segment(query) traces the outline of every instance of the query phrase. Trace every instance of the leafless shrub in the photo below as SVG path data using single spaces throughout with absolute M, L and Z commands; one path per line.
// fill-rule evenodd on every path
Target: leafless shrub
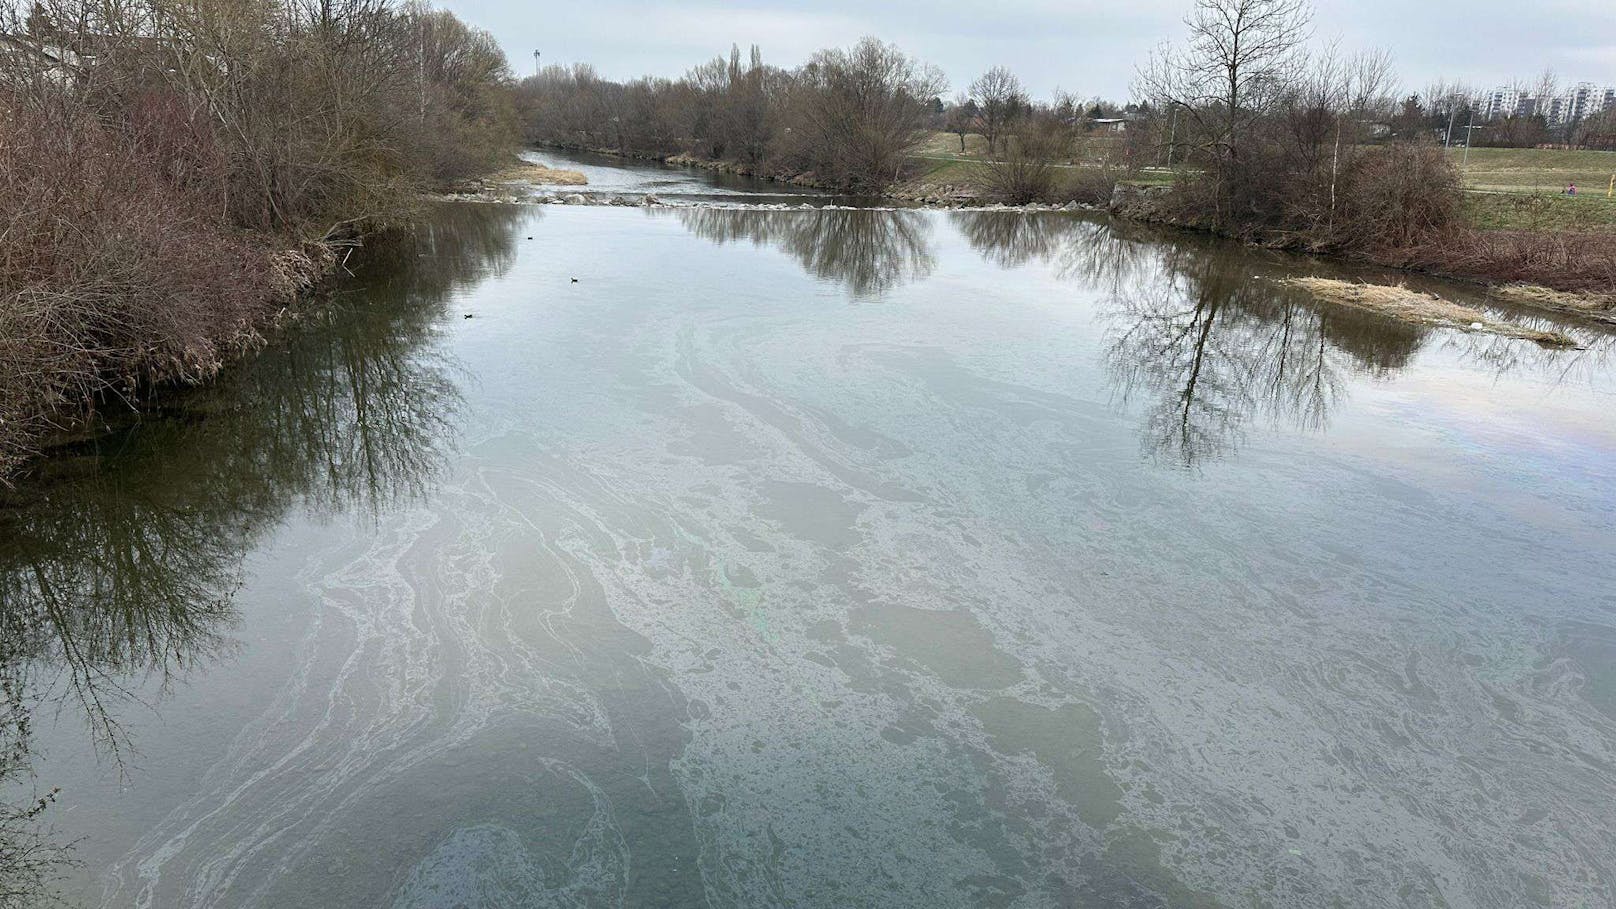
M 1530 283 L 1561 291 L 1610 294 L 1616 286 L 1616 246 L 1605 233 L 1506 231 L 1463 231 L 1452 237 L 1399 252 L 1396 264 L 1482 279 L 1496 283 Z
M 0 9 L 0 30 L 9 36 L 0 57 L 0 477 L 47 432 L 107 399 L 156 380 L 194 381 L 215 373 L 232 353 L 255 344 L 262 321 L 320 272 L 322 250 L 305 242 L 355 234 L 357 224 L 382 223 L 408 212 L 422 188 L 490 167 L 509 154 L 514 119 L 504 58 L 491 38 L 445 13 L 385 0 L 244 0 L 240 2 L 41 0 L 26 17 Z M 270 262 L 275 248 L 300 251 Z
M 1125 175 L 1125 171 L 1119 168 L 1107 166 L 1077 168 L 1064 182 L 1055 201 L 1072 201 L 1089 205 L 1107 205 L 1113 197 L 1117 184 Z
M 254 244 L 219 225 L 224 163 L 195 133 L 195 125 L 175 111 L 172 99 L 154 98 L 136 106 L 127 131 L 114 130 L 69 107 L 47 112 L 0 106 L 0 305 L 0 462 L 13 463 L 44 430 L 104 393 L 123 393 L 155 378 L 199 379 L 216 372 L 231 346 L 251 343 L 251 326 L 264 299 L 265 260 Z
M 1399 143 L 1376 148 L 1355 158 L 1343 181 L 1338 215 L 1329 226 L 1329 243 L 1343 248 L 1366 251 L 1407 248 L 1436 241 L 1451 234 L 1459 218 L 1460 182 L 1458 173 L 1440 149 Z
M 1006 203 L 1015 204 L 1052 200 L 1060 172 L 1057 165 L 1066 158 L 1071 145 L 1070 129 L 1052 117 L 1025 117 L 1012 126 L 1002 137 L 999 154 L 982 164 L 982 182 L 994 196 Z

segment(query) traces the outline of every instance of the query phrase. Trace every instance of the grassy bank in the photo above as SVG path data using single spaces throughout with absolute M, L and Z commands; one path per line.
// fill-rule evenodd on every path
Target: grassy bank
M 1467 164 L 1462 149 L 1447 149 L 1447 157 L 1458 169 L 1464 191 L 1462 212 L 1467 223 L 1482 230 L 1577 231 L 1616 231 L 1616 198 L 1606 197 L 1610 179 L 1616 175 L 1616 152 L 1551 149 L 1498 149 L 1472 148 Z M 960 137 L 956 133 L 931 132 L 914 152 L 911 185 L 918 191 L 947 186 L 979 197 L 988 195 L 982 180 L 983 165 L 989 158 L 985 137 L 967 132 L 962 150 Z M 1138 186 L 1166 186 L 1192 171 L 1154 166 L 1119 172 L 1116 163 L 1125 159 L 1125 141 L 1117 137 L 1097 136 L 1080 139 L 1083 160 L 1066 159 L 1056 165 L 1062 176 L 1057 195 L 1084 181 L 1084 176 L 1112 174 L 1121 182 Z M 1579 190 L 1576 196 L 1565 195 L 1564 189 L 1574 182 Z
M 1327 247 L 1313 244 L 1307 236 L 1248 234 L 1241 238 L 1275 247 L 1324 254 L 1487 285 L 1517 304 L 1572 317 L 1609 321 L 1616 317 L 1616 245 L 1600 216 L 1584 213 L 1607 211 L 1605 199 L 1462 192 L 1456 183 L 1452 188 L 1454 220 L 1443 233 L 1418 243 L 1383 247 Z M 883 191 L 888 198 L 920 204 L 953 207 L 998 201 L 983 181 L 985 145 L 967 135 L 967 147 L 976 153 L 935 156 L 924 154 L 911 158 L 906 176 Z M 1109 204 L 1118 185 L 1131 187 L 1144 199 L 1169 197 L 1180 174 L 1160 170 L 1128 171 L 1091 163 L 1058 167 L 1046 203 Z M 1112 212 L 1126 218 L 1199 230 L 1211 229 L 1204 221 L 1159 204 L 1123 204 Z M 672 164 L 814 185 L 802 175 L 758 171 L 739 163 L 679 155 L 656 159 Z M 929 151 L 944 140 L 958 142 L 954 134 L 934 134 L 922 148 Z M 1395 198 L 1381 207 L 1400 208 Z
M 1616 236 L 1616 200 L 1607 199 L 1603 196 L 1568 196 L 1561 193 L 1532 193 L 1481 191 L 1467 191 L 1464 196 L 1464 216 L 1469 225 L 1482 230 L 1520 230 L 1538 232 L 1572 231 L 1609 233 Z
M 1463 149 L 1448 149 L 1448 156 L 1460 170 L 1466 188 L 1484 191 L 1533 194 L 1558 193 L 1574 182 L 1583 197 L 1604 197 L 1616 172 L 1616 152 L 1562 149 L 1541 149 L 1473 148 L 1466 154 Z
M 1616 232 L 1616 194 L 1611 193 L 1611 179 L 1616 176 L 1616 152 L 1557 149 L 1502 149 L 1480 148 L 1469 150 L 1468 161 L 1462 149 L 1449 150 L 1448 157 L 1458 167 L 1466 190 L 1464 210 L 1467 222 L 1478 229 L 1493 230 Z M 1579 192 L 1574 196 L 1565 194 L 1565 189 L 1575 183 Z

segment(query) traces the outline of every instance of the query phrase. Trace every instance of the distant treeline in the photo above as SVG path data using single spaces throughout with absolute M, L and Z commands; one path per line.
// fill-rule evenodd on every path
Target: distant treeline
M 686 154 L 776 176 L 807 176 L 824 185 L 879 191 L 903 177 L 908 158 L 931 129 L 957 133 L 964 152 L 967 134 L 981 134 L 987 149 L 974 175 L 982 190 L 1007 202 L 1056 201 L 1074 185 L 1059 172 L 1070 164 L 1111 178 L 1102 188 L 1086 187 L 1087 201 L 1101 201 L 1124 170 L 1171 165 L 1183 174 L 1177 215 L 1231 233 L 1284 231 L 1306 236 L 1313 245 L 1355 245 L 1371 237 L 1402 243 L 1452 215 L 1452 209 L 1409 198 L 1407 190 L 1424 188 L 1452 200 L 1456 177 L 1439 157 L 1408 152 L 1384 154 L 1368 148 L 1378 123 L 1393 113 L 1389 64 L 1384 56 L 1308 55 L 1303 49 L 1310 11 L 1300 0 L 1200 0 L 1188 21 L 1193 34 L 1184 49 L 1166 50 L 1140 69 L 1136 102 L 1125 107 L 1061 95 L 1048 102 L 1033 101 L 1015 74 L 1002 66 L 990 69 L 949 102 L 938 71 L 870 38 L 847 50 L 823 50 L 794 71 L 766 65 L 756 47 L 745 59 L 738 48 L 675 79 L 643 78 L 620 84 L 602 79 L 589 66 L 553 67 L 522 82 L 517 93 L 529 139 L 661 158 Z M 1097 153 L 1089 140 L 1098 127 L 1126 137 Z
M 1033 100 L 1013 71 L 993 66 L 949 101 L 941 74 L 893 47 L 868 38 L 851 49 L 821 51 L 796 70 L 766 65 L 757 47 L 697 66 L 679 79 L 644 78 L 622 83 L 602 79 L 587 65 L 548 68 L 517 88 L 522 117 L 530 140 L 653 157 L 691 156 L 773 176 L 807 177 L 827 186 L 878 191 L 903 178 L 913 152 L 931 130 L 956 133 L 963 153 L 969 133 L 986 140 L 974 178 L 983 192 L 1008 202 L 1108 199 L 1116 179 L 1146 166 L 1172 167 L 1182 174 L 1176 215 L 1230 233 L 1289 231 L 1321 246 L 1361 244 L 1370 236 L 1405 243 L 1452 215 L 1456 176 L 1436 155 L 1373 150 L 1381 124 L 1395 113 L 1388 60 L 1382 55 L 1310 55 L 1303 49 L 1311 10 L 1300 0 L 1200 0 L 1188 21 L 1192 38 L 1181 50 L 1166 49 L 1140 68 L 1135 102 L 1124 106 L 1059 94 L 1047 103 Z M 1425 188 L 1451 202 L 1446 207 L 1408 198 L 1406 190 Z M 1099 171 L 1100 182 L 1079 187 L 1062 170 Z M 1092 141 L 1098 129 L 1109 141 Z
M 407 214 L 421 190 L 485 170 L 510 153 L 518 137 L 507 62 L 493 40 L 446 12 L 381 0 L 54 0 L 0 11 L 0 332 L 0 477 L 51 431 L 98 401 L 129 395 L 155 380 L 196 380 L 212 374 L 234 352 L 258 342 L 258 329 L 328 265 L 330 242 Z
M 915 145 L 922 140 L 946 82 L 940 72 L 875 39 L 865 39 L 850 49 L 823 50 L 794 71 L 766 65 L 755 45 L 744 61 L 740 50 L 696 67 L 680 79 L 643 78 L 624 83 L 602 80 L 590 66 L 550 67 L 520 83 L 518 97 L 529 138 L 535 141 L 654 157 L 685 155 L 734 164 L 750 171 L 775 175 L 810 175 L 825 185 L 864 190 L 877 190 L 897 179 Z
M 868 37 L 850 49 L 821 51 L 795 70 L 766 65 L 757 47 L 697 66 L 679 79 L 603 80 L 590 66 L 550 67 L 518 85 L 519 112 L 530 141 L 667 159 L 685 156 L 763 175 L 852 190 L 881 191 L 937 166 L 914 155 L 932 131 L 955 133 L 970 165 L 952 167 L 950 179 L 968 179 L 978 194 L 1008 202 L 1109 202 L 1126 216 L 1201 228 L 1271 245 L 1367 257 L 1376 261 L 1498 281 L 1535 281 L 1564 289 L 1607 290 L 1616 285 L 1616 252 L 1599 239 L 1567 234 L 1476 232 L 1466 225 L 1460 174 L 1438 143 L 1438 125 L 1465 127 L 1451 92 L 1433 88 L 1429 98 L 1399 96 L 1389 55 L 1379 52 L 1348 53 L 1313 42 L 1313 10 L 1307 0 L 1192 0 L 1182 43 L 1162 46 L 1137 68 L 1132 102 L 1121 105 L 1059 93 L 1050 101 L 1034 101 L 1011 70 L 993 66 L 951 99 L 939 71 Z M 1116 194 L 1118 183 L 1161 184 L 1171 185 Z M 967 135 L 983 137 L 968 153 Z
M 1183 167 L 1171 189 L 1154 197 L 1139 192 L 1122 213 L 1197 226 L 1271 245 L 1347 254 L 1379 262 L 1495 282 L 1532 282 L 1564 290 L 1610 292 L 1616 289 L 1616 248 L 1604 236 L 1570 233 L 1474 230 L 1464 216 L 1460 173 L 1429 131 L 1417 125 L 1406 102 L 1396 102 L 1390 57 L 1380 51 L 1355 54 L 1309 50 L 1313 9 L 1305 0 L 1197 0 L 1186 20 L 1188 35 L 1181 44 L 1162 46 L 1139 71 L 1135 91 L 1149 108 L 1135 132 Z

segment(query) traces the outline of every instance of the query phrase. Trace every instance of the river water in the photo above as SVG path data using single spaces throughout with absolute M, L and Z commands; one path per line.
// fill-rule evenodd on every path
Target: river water
M 107 907 L 814 906 L 1608 906 L 1616 899 L 1616 380 L 1610 335 L 1571 325 L 1584 350 L 1564 351 L 1318 307 L 1273 279 L 1334 268 L 1068 214 L 703 208 L 715 185 L 702 175 L 618 167 L 616 192 L 673 179 L 696 184 L 685 208 L 443 204 L 416 233 L 361 256 L 331 302 L 217 385 L 169 398 L 162 411 L 46 460 L 0 511 L 5 690 L 33 731 L 9 801 L 61 787 L 39 824 L 80 861 L 57 882 L 70 900 Z

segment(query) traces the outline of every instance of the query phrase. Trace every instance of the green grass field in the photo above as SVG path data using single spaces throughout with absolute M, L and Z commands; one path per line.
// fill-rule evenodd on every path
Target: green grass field
M 1467 218 L 1476 228 L 1487 229 L 1597 231 L 1616 232 L 1616 200 L 1607 199 L 1604 195 L 1580 195 L 1574 198 L 1555 193 L 1476 191 L 1465 193 L 1464 210 Z
M 1504 149 L 1476 148 L 1470 150 L 1467 164 L 1463 149 L 1449 149 L 1449 155 L 1460 168 L 1467 188 L 1486 191 L 1542 194 L 1558 194 L 1574 181 L 1580 195 L 1605 197 L 1616 171 L 1616 152 L 1548 149 Z
M 1449 150 L 1450 157 L 1460 166 L 1467 192 L 1465 202 L 1466 214 L 1475 226 L 1486 229 L 1616 231 L 1616 198 L 1611 198 L 1611 180 L 1616 177 L 1616 152 L 1545 149 L 1506 149 L 1473 148 L 1466 163 L 1463 149 Z M 1574 197 L 1563 194 L 1565 188 L 1575 182 L 1579 193 Z
M 1545 149 L 1506 149 L 1472 148 L 1466 161 L 1463 148 L 1448 151 L 1460 169 L 1466 190 L 1464 207 L 1467 218 L 1480 229 L 1616 231 L 1616 198 L 1606 197 L 1616 172 L 1616 152 Z M 968 185 L 976 181 L 976 164 L 988 155 L 985 138 L 968 133 L 963 154 L 957 134 L 936 132 L 916 151 L 920 184 Z M 1151 168 L 1128 177 L 1128 182 L 1144 185 L 1172 183 L 1172 172 Z M 1105 155 L 1118 140 L 1107 136 L 1088 139 L 1091 155 Z M 1570 182 L 1577 185 L 1578 195 L 1572 198 L 1562 192 Z M 1078 173 L 1086 169 L 1079 165 L 1070 169 Z
M 986 138 L 977 134 L 966 134 L 965 151 L 961 151 L 960 137 L 955 133 L 933 132 L 912 156 L 916 163 L 914 183 L 932 186 L 969 186 L 980 181 L 979 163 L 988 157 Z M 1092 162 L 1118 158 L 1123 140 L 1110 136 L 1094 136 L 1083 139 L 1082 158 Z M 1103 173 L 1100 163 L 1067 163 L 1060 166 L 1060 183 L 1078 184 L 1089 175 Z M 1174 173 L 1153 168 L 1128 175 L 1125 181 L 1137 185 L 1165 185 L 1174 181 Z

